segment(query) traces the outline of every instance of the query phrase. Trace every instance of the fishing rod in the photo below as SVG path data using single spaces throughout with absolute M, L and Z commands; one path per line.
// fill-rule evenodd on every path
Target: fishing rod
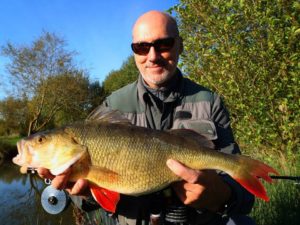
M 270 176 L 272 179 L 283 180 L 292 180 L 298 182 L 296 183 L 300 182 L 300 176 L 282 176 L 272 175 Z

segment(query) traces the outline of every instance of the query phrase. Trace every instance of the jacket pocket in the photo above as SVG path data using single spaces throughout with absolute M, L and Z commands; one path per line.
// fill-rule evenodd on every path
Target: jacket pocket
M 176 119 L 173 124 L 172 130 L 173 129 L 187 129 L 192 130 L 207 138 L 209 140 L 215 140 L 218 138 L 215 125 L 212 121 L 204 119 Z

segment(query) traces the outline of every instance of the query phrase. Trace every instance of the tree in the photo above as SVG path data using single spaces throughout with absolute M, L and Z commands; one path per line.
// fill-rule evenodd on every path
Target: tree
M 135 57 L 131 56 L 127 58 L 127 59 L 123 64 L 119 70 L 117 70 L 111 71 L 105 79 L 103 83 L 103 88 L 106 95 L 108 95 L 112 92 L 136 80 L 139 74 L 139 72 L 135 64 L 134 58 Z
M 38 39 L 28 46 L 17 47 L 8 42 L 2 49 L 2 53 L 12 61 L 6 67 L 10 75 L 12 84 L 16 86 L 18 91 L 18 96 L 25 96 L 28 100 L 29 119 L 28 124 L 28 134 L 41 130 L 52 122 L 53 123 L 55 115 L 65 115 L 64 118 L 71 115 L 73 119 L 80 119 L 85 116 L 85 107 L 88 94 L 89 83 L 88 78 L 84 71 L 75 67 L 73 62 L 74 52 L 66 51 L 66 42 L 62 39 L 52 33 L 44 32 Z M 59 121 L 61 118 L 55 118 Z
M 184 40 L 185 51 L 181 59 L 181 64 L 183 71 L 187 71 L 191 79 L 215 90 L 224 97 L 232 114 L 233 126 L 236 132 L 237 139 L 246 146 L 251 146 L 252 149 L 263 146 L 284 152 L 296 151 L 299 146 L 299 88 L 300 84 L 299 71 L 299 37 L 300 33 L 299 24 L 300 1 L 289 1 L 285 0 L 279 1 L 247 1 L 241 0 L 237 1 L 203 0 L 181 0 L 179 4 L 172 9 L 176 12 L 181 34 Z
M 26 119 L 28 116 L 27 103 L 26 99 L 20 100 L 22 99 L 18 99 L 11 97 L 7 97 L 7 98 L 1 101 L 0 102 L 0 136 L 4 135 L 6 136 L 16 134 L 24 134 L 24 133 L 26 126 Z
M 89 88 L 89 80 L 81 71 L 70 71 L 67 73 L 61 74 L 54 76 L 48 77 L 43 84 L 37 88 L 36 94 L 29 103 L 29 111 L 33 112 L 34 118 L 33 116 L 29 123 L 29 130 L 37 131 L 40 130 L 48 125 L 55 126 L 59 126 L 77 120 L 84 119 L 88 112 L 86 105 L 88 104 Z
M 105 95 L 104 88 L 100 85 L 101 84 L 97 81 L 90 83 L 89 88 L 89 95 L 88 99 L 87 111 L 90 112 L 94 109 L 101 104 L 105 97 Z

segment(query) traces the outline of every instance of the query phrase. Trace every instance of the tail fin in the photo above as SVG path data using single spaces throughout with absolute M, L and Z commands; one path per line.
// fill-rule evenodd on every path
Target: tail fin
M 232 177 L 251 193 L 260 198 L 266 201 L 269 201 L 269 198 L 264 187 L 260 181 L 259 178 L 261 178 L 270 183 L 272 182 L 272 181 L 271 177 L 267 174 L 272 173 L 279 175 L 277 171 L 271 167 L 257 160 L 252 159 L 245 156 L 238 156 L 241 157 L 242 162 L 241 163 L 242 167 L 239 171 L 234 174 L 232 174 Z

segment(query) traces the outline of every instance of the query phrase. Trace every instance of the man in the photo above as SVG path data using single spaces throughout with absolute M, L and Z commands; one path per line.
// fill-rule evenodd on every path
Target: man
M 213 141 L 217 149 L 232 154 L 238 154 L 239 150 L 233 139 L 228 113 L 218 95 L 202 87 L 183 77 L 177 66 L 179 56 L 183 50 L 183 43 L 178 31 L 176 22 L 170 15 L 157 11 L 151 11 L 142 15 L 136 22 L 133 28 L 133 42 L 132 47 L 136 64 L 140 72 L 140 77 L 137 81 L 115 92 L 105 100 L 103 104 L 94 111 L 89 118 L 90 120 L 97 119 L 103 110 L 118 110 L 135 125 L 161 130 L 181 128 L 191 129 Z M 111 223 L 114 219 L 120 224 L 142 224 L 155 223 L 153 215 L 160 214 L 165 223 L 200 224 L 255 224 L 247 215 L 253 206 L 254 197 L 227 175 L 213 171 L 199 171 L 188 168 L 178 162 L 171 159 L 166 162 L 169 168 L 183 180 L 172 185 L 173 195 L 169 204 L 163 207 L 159 207 L 165 204 L 165 193 L 158 193 L 151 195 L 139 197 L 122 196 L 116 214 L 110 219 L 104 215 L 106 223 Z M 70 186 L 66 181 L 72 169 L 67 170 L 64 174 L 54 177 L 46 169 L 39 169 L 40 177 L 53 178 L 52 185 L 58 189 L 66 188 L 73 195 L 88 195 L 87 186 L 87 181 L 81 179 Z M 90 205 L 94 205 L 93 201 L 79 199 L 78 203 L 82 209 L 88 209 Z

